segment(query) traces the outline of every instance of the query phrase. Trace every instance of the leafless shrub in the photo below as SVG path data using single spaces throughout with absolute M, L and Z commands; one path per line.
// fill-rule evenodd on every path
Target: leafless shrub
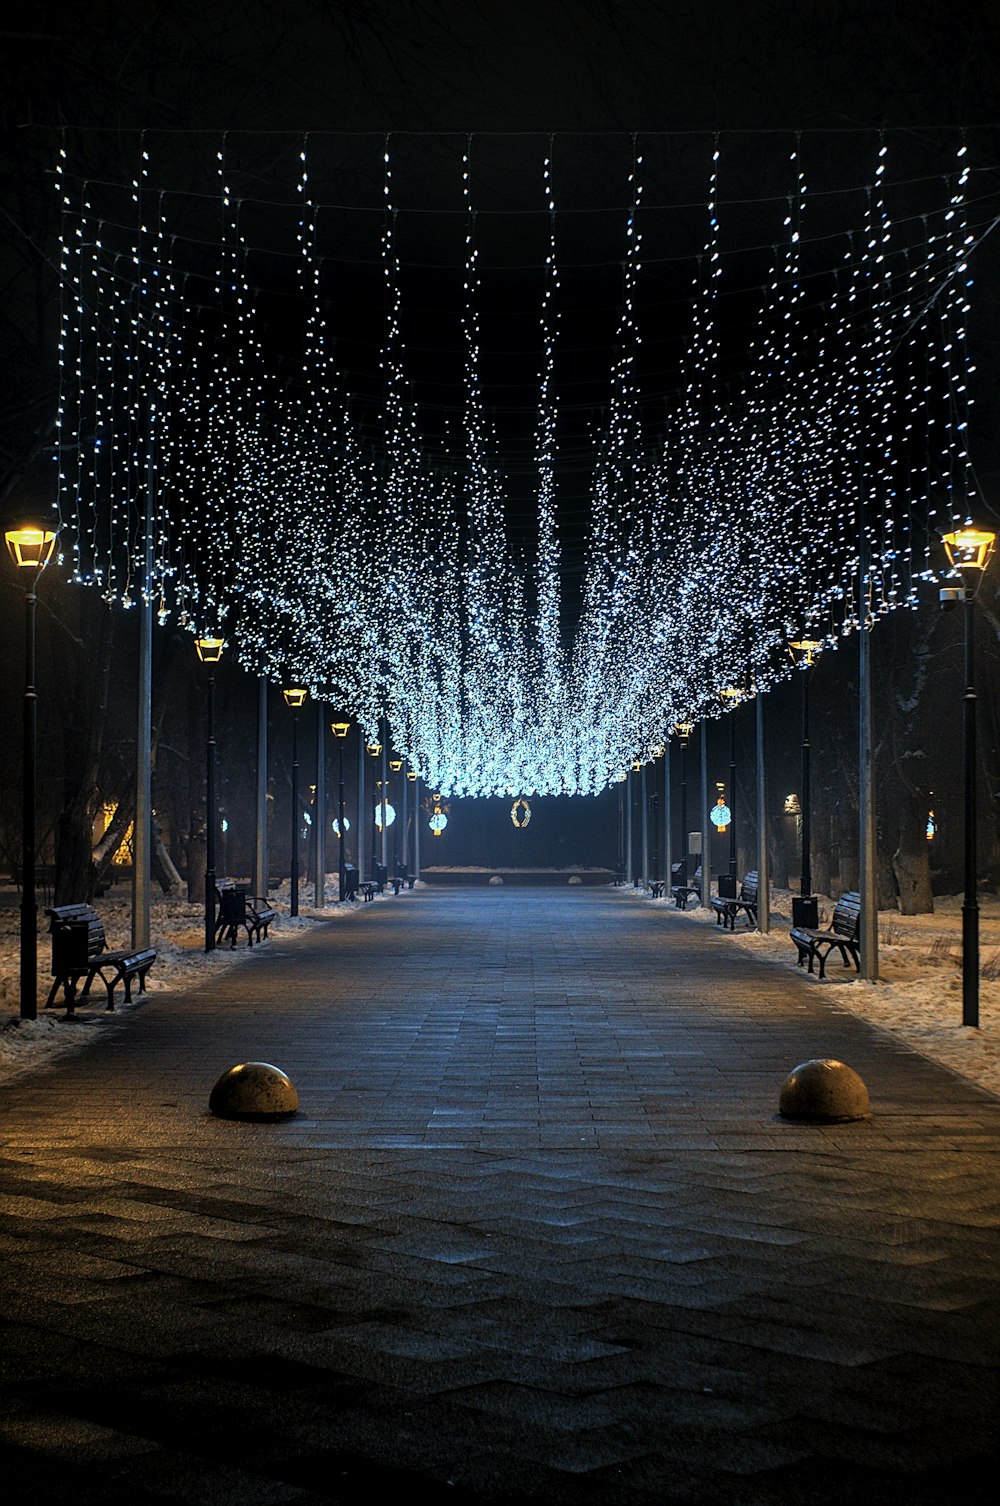
M 1000 978 L 1000 950 L 994 950 L 983 959 L 981 966 L 981 975 L 984 980 L 995 981 Z

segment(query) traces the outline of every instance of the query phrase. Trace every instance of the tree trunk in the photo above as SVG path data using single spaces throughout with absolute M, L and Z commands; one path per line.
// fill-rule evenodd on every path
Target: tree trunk
M 104 834 L 92 851 L 92 859 L 95 889 L 103 880 L 115 855 L 125 838 L 134 815 L 134 787 L 129 789 L 118 805 Z
M 98 778 L 107 706 L 113 642 L 113 614 L 104 602 L 79 591 L 78 596 L 79 613 L 74 625 L 77 636 L 67 628 L 76 652 L 72 654 L 73 670 L 64 676 L 60 707 L 63 723 L 64 774 L 62 807 L 56 828 L 54 903 L 59 904 L 92 901 L 96 877 L 92 857 L 94 824 L 100 800 Z
M 174 896 L 179 895 L 183 888 L 183 881 L 162 840 L 162 827 L 154 815 L 152 825 L 151 868 L 165 895 Z M 204 892 L 204 879 L 202 879 L 202 889 Z
M 202 828 L 187 840 L 187 898 L 190 903 L 204 903 L 207 865 L 207 845 L 205 828 Z
M 893 866 L 899 891 L 900 911 L 905 915 L 933 913 L 934 906 L 930 867 L 930 855 L 924 827 L 925 817 L 914 799 L 906 801 L 900 815 L 899 844 L 893 856 Z

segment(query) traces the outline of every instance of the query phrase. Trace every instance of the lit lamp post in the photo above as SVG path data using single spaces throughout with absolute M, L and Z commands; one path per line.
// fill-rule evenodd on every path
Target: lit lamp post
M 372 811 L 372 824 L 371 828 L 372 840 L 372 876 L 375 877 L 375 871 L 378 864 L 378 837 L 379 825 L 377 807 Z M 366 751 L 373 759 L 379 759 L 382 751 L 382 744 L 377 736 L 365 743 Z M 361 840 L 360 826 L 361 817 L 359 811 L 359 845 Z M 374 780 L 377 794 L 378 780 Z
M 964 619 L 964 667 L 965 689 L 963 698 L 964 784 L 964 894 L 962 909 L 962 970 L 963 1026 L 979 1027 L 979 912 L 977 892 L 976 799 L 976 697 L 974 671 L 974 638 L 973 603 L 988 561 L 993 551 L 996 536 L 993 532 L 965 528 L 942 536 L 952 570 L 960 575 L 961 588 L 946 587 L 941 590 L 941 606 L 950 606 L 961 600 Z
M 687 872 L 689 839 L 688 828 L 687 784 L 686 754 L 691 735 L 694 729 L 694 724 L 683 722 L 674 725 L 673 732 L 679 743 L 681 760 L 680 799 L 681 834 L 681 857 L 682 871 L 680 875 L 680 882 L 686 885 L 688 878 Z
M 205 952 L 211 952 L 215 946 L 215 909 L 216 887 L 215 850 L 216 822 L 216 750 L 214 720 L 214 667 L 221 659 L 225 641 L 220 638 L 204 636 L 194 640 L 199 660 L 209 668 L 208 681 L 206 759 L 206 862 L 204 908 Z
M 350 725 L 348 721 L 339 721 L 331 723 L 331 730 L 337 742 L 339 762 L 338 815 L 339 847 L 338 868 L 339 890 L 339 899 L 342 903 L 346 897 L 345 817 L 345 791 L 343 761 L 343 745 L 348 733 Z
M 735 883 L 737 875 L 736 802 L 736 710 L 742 698 L 742 694 L 738 689 L 730 687 L 722 690 L 722 697 L 729 709 L 730 735 L 730 750 L 728 804 L 730 813 L 729 838 L 729 875 L 733 892 L 730 897 L 736 898 Z
M 22 843 L 20 929 L 20 1018 L 34 1021 L 37 1015 L 37 935 L 35 806 L 36 794 L 37 693 L 35 685 L 35 625 L 38 577 L 51 558 L 55 540 L 54 531 L 29 526 L 5 532 L 6 544 L 13 563 L 20 569 L 31 572 L 26 591 L 25 678 L 22 750 Z
M 393 840 L 393 877 L 397 876 L 399 872 L 398 831 L 394 823 Z M 402 758 L 396 756 L 389 759 L 388 766 L 390 771 L 397 776 L 402 771 L 403 763 Z M 390 783 L 390 800 L 394 794 L 398 799 L 399 778 Z
M 299 913 L 298 895 L 299 877 L 299 847 L 300 835 L 299 828 L 300 818 L 298 792 L 299 763 L 298 758 L 298 711 L 305 702 L 308 692 L 304 687 L 289 687 L 281 691 L 286 703 L 292 711 L 292 789 L 291 862 L 290 887 L 290 916 L 297 917 Z
M 811 673 L 821 647 L 820 642 L 803 639 L 791 643 L 788 649 L 802 676 L 802 721 L 800 815 L 801 827 L 801 862 L 800 895 L 792 898 L 793 926 L 815 929 L 818 925 L 818 902 L 812 891 L 811 863 L 809 692 Z

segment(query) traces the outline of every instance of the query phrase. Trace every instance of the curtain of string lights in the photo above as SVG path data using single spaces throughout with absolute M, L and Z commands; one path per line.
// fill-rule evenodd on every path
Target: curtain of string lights
M 518 460 L 518 488 L 532 493 L 525 548 L 511 544 L 511 466 L 487 373 L 483 312 L 494 308 L 480 244 L 489 217 L 474 137 L 449 140 L 437 177 L 454 178 L 450 205 L 461 395 L 430 433 L 407 347 L 408 291 L 421 284 L 401 249 L 410 216 L 393 137 L 356 140 L 380 201 L 358 210 L 378 225 L 380 399 L 360 403 L 339 360 L 338 237 L 347 217 L 321 135 L 299 138 L 269 155 L 269 194 L 278 160 L 285 192 L 262 206 L 251 141 L 197 138 L 195 189 L 186 184 L 170 136 L 137 139 L 132 176 L 120 182 L 85 176 L 72 138 L 63 139 L 56 175 L 62 206 L 58 528 L 61 559 L 74 578 L 126 609 L 147 598 L 161 621 L 224 636 L 248 672 L 299 685 L 354 714 L 371 736 L 387 717 L 395 746 L 433 787 L 449 795 L 597 794 L 675 725 L 717 715 L 789 674 L 788 642 L 806 636 L 832 648 L 859 629 L 862 599 L 871 619 L 915 603 L 937 530 L 969 516 L 969 257 L 987 222 L 964 135 L 936 147 L 935 171 L 896 176 L 891 138 L 866 138 L 861 177 L 812 192 L 806 136 L 763 141 L 770 193 L 750 196 L 736 148 L 712 136 L 686 144 L 701 173 L 701 196 L 680 218 L 646 192 L 676 144 L 670 137 L 625 138 L 620 180 L 598 211 L 619 242 L 604 398 L 588 413 L 579 602 L 566 612 L 560 520 L 561 439 L 568 410 L 559 378 L 566 279 L 581 262 L 580 210 L 560 206 L 560 137 L 526 139 L 519 174 L 529 207 L 510 223 L 533 227 L 521 284 L 536 300 L 534 348 L 524 352 L 517 381 L 535 394 L 528 464 Z M 668 315 L 681 343 L 665 379 L 644 375 L 643 342 L 662 333 L 663 309 L 643 292 L 666 265 L 679 292 Z M 753 204 L 763 276 L 748 282 L 745 204 Z M 279 257 L 284 316 L 276 342 L 272 268 Z M 863 593 L 858 578 L 864 529 L 872 568 Z M 144 576 L 145 528 L 152 526 L 152 570 Z

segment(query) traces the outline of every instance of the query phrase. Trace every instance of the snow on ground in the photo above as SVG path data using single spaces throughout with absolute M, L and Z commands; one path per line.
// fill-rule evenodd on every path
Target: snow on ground
M 881 982 L 874 985 L 857 980 L 853 969 L 843 970 L 835 954 L 824 982 L 799 970 L 811 987 L 825 991 L 830 1002 L 890 1032 L 933 1059 L 995 1093 L 1000 1093 L 1000 897 L 981 897 L 981 1025 L 977 1031 L 961 1025 L 961 897 L 937 897 L 935 914 L 908 918 L 886 911 L 879 916 Z M 80 1010 L 77 1025 L 63 1021 L 63 1009 L 43 1010 L 49 984 L 49 947 L 44 918 L 40 915 L 38 1020 L 19 1020 L 17 897 L 8 891 L 0 899 L 0 979 L 0 1081 L 46 1063 L 114 1028 L 121 1028 L 136 1003 L 125 1005 L 119 990 L 114 1014 L 99 1007 Z M 159 955 L 148 981 L 149 995 L 191 988 L 234 966 L 252 965 L 257 949 L 248 950 L 243 939 L 235 952 L 226 948 L 207 954 L 203 950 L 203 910 L 182 900 L 159 898 L 152 904 L 151 931 Z M 670 899 L 652 900 L 642 891 L 617 888 L 613 892 L 655 908 L 668 924 L 709 925 L 721 944 L 746 949 L 780 967 L 796 969 L 796 950 L 788 938 L 792 897 L 787 890 L 774 892 L 770 935 L 738 928 L 733 935 L 716 926 L 713 912 L 677 910 Z M 317 910 L 308 904 L 312 886 L 300 885 L 300 917 L 288 916 L 288 882 L 270 898 L 279 915 L 270 930 L 292 944 L 319 921 L 341 921 L 365 914 L 365 902 Z M 130 944 L 130 897 L 127 888 L 117 887 L 97 902 L 110 948 Z M 831 916 L 834 900 L 821 896 L 821 921 Z M 391 896 L 382 896 L 371 904 L 394 902 Z
M 936 896 L 934 914 L 908 917 L 892 912 L 879 913 L 879 983 L 873 984 L 858 979 L 853 967 L 845 970 L 836 951 L 831 956 L 825 981 L 797 967 L 797 950 L 789 938 L 792 894 L 786 889 L 773 891 L 771 930 L 767 936 L 738 926 L 732 934 L 717 925 L 714 912 L 697 909 L 679 911 L 670 898 L 651 900 L 642 891 L 623 890 L 681 924 L 706 925 L 717 933 L 720 945 L 736 945 L 787 969 L 798 970 L 812 988 L 825 991 L 831 1002 L 889 1032 L 932 1059 L 993 1092 L 1000 1094 L 1000 897 L 980 896 L 980 1028 L 962 1027 L 961 944 L 961 896 Z M 828 925 L 836 901 L 820 895 L 820 924 Z
M 105 1029 L 118 1028 L 143 999 L 134 983 L 132 1004 L 125 1004 L 122 987 L 116 988 L 114 1013 L 104 1009 L 105 991 L 98 978 L 91 992 L 96 1004 L 79 1010 L 74 1021 L 66 1021 L 64 1007 L 43 1008 L 51 984 L 48 924 L 40 904 L 38 960 L 38 1019 L 22 1022 L 19 1010 L 19 926 L 18 897 L 9 889 L 0 895 L 0 1081 L 48 1062 L 98 1037 Z M 251 965 L 259 948 L 248 949 L 242 930 L 235 951 L 226 946 L 206 954 L 204 950 L 204 909 L 185 900 L 159 897 L 151 904 L 151 943 L 157 950 L 157 960 L 147 978 L 148 995 L 190 989 L 237 965 Z M 278 913 L 269 933 L 293 942 L 320 921 L 341 921 L 365 912 L 370 905 L 362 901 L 342 906 L 330 900 L 337 876 L 331 875 L 326 909 L 317 909 L 307 902 L 313 895 L 312 884 L 300 884 L 300 916 L 289 916 L 289 887 L 287 880 L 270 898 L 270 904 Z M 118 885 L 94 904 L 105 926 L 108 950 L 129 946 L 131 939 L 130 889 Z M 375 896 L 371 905 L 389 902 L 387 896 Z

